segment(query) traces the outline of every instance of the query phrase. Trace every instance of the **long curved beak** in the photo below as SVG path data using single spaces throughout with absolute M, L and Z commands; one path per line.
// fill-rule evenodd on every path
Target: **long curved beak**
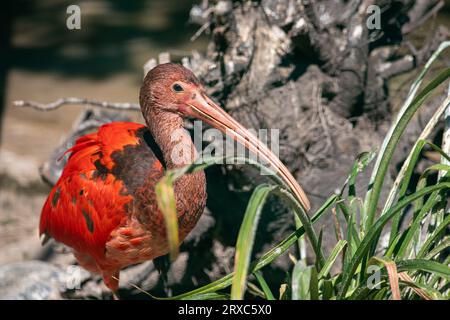
M 307 212 L 310 208 L 310 203 L 305 193 L 298 183 L 286 167 L 272 151 L 262 142 L 215 103 L 205 94 L 200 90 L 187 101 L 185 106 L 179 111 L 184 114 L 199 119 L 209 124 L 243 145 L 261 159 L 269 164 L 271 168 L 274 168 L 276 174 L 280 176 L 287 185 L 292 191 L 300 203 Z

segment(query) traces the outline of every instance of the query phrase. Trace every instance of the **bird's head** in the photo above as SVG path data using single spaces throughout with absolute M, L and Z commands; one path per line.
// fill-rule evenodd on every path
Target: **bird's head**
M 310 203 L 304 192 L 288 170 L 271 150 L 255 136 L 228 114 L 217 104 L 207 96 L 204 88 L 194 74 L 189 70 L 178 64 L 172 63 L 165 63 L 157 66 L 149 71 L 144 80 L 140 93 L 140 103 L 142 110 L 144 116 L 147 120 L 151 118 L 151 114 L 162 114 L 166 113 L 177 114 L 183 117 L 189 117 L 199 119 L 205 122 L 244 145 L 248 149 L 269 164 L 291 189 L 299 201 L 306 210 L 310 210 Z
M 187 105 L 198 99 L 198 95 L 203 94 L 204 90 L 196 76 L 189 70 L 181 65 L 174 63 L 166 63 L 157 66 L 149 71 L 146 76 L 140 92 L 140 102 L 144 115 L 148 112 L 152 112 L 165 111 L 179 114 L 183 116 Z

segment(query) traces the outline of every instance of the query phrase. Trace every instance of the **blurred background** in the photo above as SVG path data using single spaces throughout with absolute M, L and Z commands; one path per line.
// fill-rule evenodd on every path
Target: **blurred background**
M 1 134 L 0 151 L 0 252 L 0 264 L 30 258 L 40 245 L 37 233 L 39 213 L 49 188 L 39 178 L 38 168 L 50 155 L 82 110 L 83 106 L 68 106 L 49 113 L 15 107 L 11 104 L 15 100 L 30 100 L 42 102 L 50 102 L 59 98 L 71 96 L 118 102 L 138 102 L 139 89 L 143 76 L 143 65 L 151 58 L 157 58 L 160 51 L 169 51 L 173 60 L 189 54 L 192 50 L 205 51 L 207 41 L 203 36 L 192 42 L 190 38 L 199 27 L 189 23 L 189 12 L 195 1 L 162 0 L 136 1 L 121 0 L 77 1 L 81 9 L 81 30 L 68 30 L 66 26 L 67 8 L 74 1 L 54 0 L 39 1 L 25 0 L 12 0 L 2 4 L 2 22 L 0 85 Z M 134 113 L 134 117 L 140 117 L 139 113 Z
M 160 52 L 169 52 L 175 61 L 194 52 L 206 53 L 210 35 L 204 34 L 191 41 L 199 26 L 189 23 L 189 14 L 193 4 L 200 4 L 203 0 L 85 0 L 71 1 L 61 0 L 10 0 L 2 2 L 0 9 L 0 213 L 0 266 L 15 262 L 42 258 L 43 252 L 39 241 L 37 228 L 41 209 L 50 188 L 39 176 L 39 168 L 61 142 L 85 106 L 67 106 L 51 112 L 40 112 L 36 110 L 14 107 L 12 102 L 16 100 L 29 100 L 47 103 L 63 97 L 77 97 L 116 102 L 138 102 L 139 89 L 143 76 L 143 65 L 151 58 L 157 58 Z M 413 44 L 422 44 L 438 24 L 450 27 L 450 1 L 448 0 L 435 18 L 429 20 L 415 32 L 407 35 Z M 68 30 L 66 26 L 67 6 L 77 4 L 81 9 L 81 30 Z M 401 87 L 404 93 L 415 73 L 412 71 L 389 80 L 388 87 L 394 91 Z M 52 258 L 52 263 L 64 265 L 74 260 L 70 255 L 57 255 Z M 293 70 L 296 75 L 288 80 L 311 82 L 307 78 L 302 79 L 297 75 L 307 69 Z M 389 101 L 395 108 L 404 96 L 393 94 Z M 234 243 L 230 240 L 227 247 L 221 251 L 229 259 L 234 253 L 227 249 Z M 230 271 L 225 268 L 211 275 L 211 279 Z M 130 117 L 141 123 L 140 113 L 132 113 Z M 348 122 L 354 121 L 353 115 L 349 115 Z M 317 185 L 324 178 L 316 177 Z M 349 163 L 353 162 L 354 157 L 351 153 Z M 346 165 L 342 172 L 349 170 Z M 341 177 L 346 176 L 335 170 Z M 198 285 L 194 280 L 191 286 Z

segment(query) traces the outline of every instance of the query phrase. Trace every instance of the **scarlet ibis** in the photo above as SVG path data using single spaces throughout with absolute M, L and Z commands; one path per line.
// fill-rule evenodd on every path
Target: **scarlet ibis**
M 98 131 L 79 138 L 70 150 L 70 156 L 60 178 L 51 191 L 42 210 L 40 222 L 40 234 L 71 247 L 79 264 L 90 272 L 100 274 L 108 288 L 114 293 L 118 288 L 119 274 L 122 268 L 167 254 L 169 250 L 164 219 L 158 207 L 155 192 L 155 185 L 168 169 L 180 167 L 191 163 L 198 157 L 190 135 L 183 130 L 183 117 L 192 117 L 202 120 L 238 141 L 270 164 L 290 188 L 303 206 L 309 210 L 309 202 L 303 190 L 280 160 L 261 142 L 207 96 L 204 88 L 192 72 L 178 64 L 168 63 L 157 66 L 147 74 L 140 91 L 141 110 L 147 126 L 129 122 L 114 122 L 101 126 Z M 204 209 L 207 195 L 204 171 L 181 176 L 174 184 L 177 214 L 179 221 L 179 238 L 181 242 L 195 225 Z M 185 147 L 180 150 L 191 150 L 179 155 L 180 144 Z M 179 134 L 173 134 L 177 129 Z

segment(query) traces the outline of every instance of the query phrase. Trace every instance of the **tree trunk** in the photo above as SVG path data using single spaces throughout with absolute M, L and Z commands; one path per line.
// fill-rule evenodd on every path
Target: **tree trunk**
M 194 7 L 191 13 L 191 20 L 202 25 L 209 25 L 211 39 L 206 57 L 194 54 L 187 65 L 205 82 L 209 94 L 216 98 L 227 111 L 247 127 L 254 129 L 280 129 L 280 157 L 305 189 L 313 204 L 313 211 L 344 183 L 358 154 L 379 147 L 394 113 L 388 81 L 396 76 L 410 71 L 423 64 L 442 41 L 448 39 L 449 33 L 445 27 L 437 27 L 418 50 L 405 37 L 443 6 L 441 1 L 380 0 L 366 1 L 325 1 L 263 0 L 258 2 L 242 1 L 206 1 L 203 6 Z M 210 230 L 222 235 L 214 240 L 227 247 L 234 246 L 245 206 L 251 193 L 248 189 L 265 179 L 248 169 L 224 166 L 210 169 L 208 173 L 209 205 L 216 227 Z M 273 202 L 264 214 L 258 230 L 255 252 L 262 253 L 293 228 L 293 217 Z M 327 218 L 317 226 L 324 229 L 323 240 L 329 250 L 336 244 L 333 219 Z M 371 15 L 370 4 L 380 7 L 380 29 L 368 27 Z M 285 275 L 279 271 L 268 278 L 279 285 Z M 290 266 L 287 258 L 272 265 L 284 269 Z M 369 178 L 367 174 L 360 183 L 360 190 L 366 190 Z M 404 160 L 406 150 L 400 150 L 395 159 L 399 163 Z M 417 122 L 409 131 L 416 132 L 419 126 Z M 196 266 L 192 275 L 205 266 Z

